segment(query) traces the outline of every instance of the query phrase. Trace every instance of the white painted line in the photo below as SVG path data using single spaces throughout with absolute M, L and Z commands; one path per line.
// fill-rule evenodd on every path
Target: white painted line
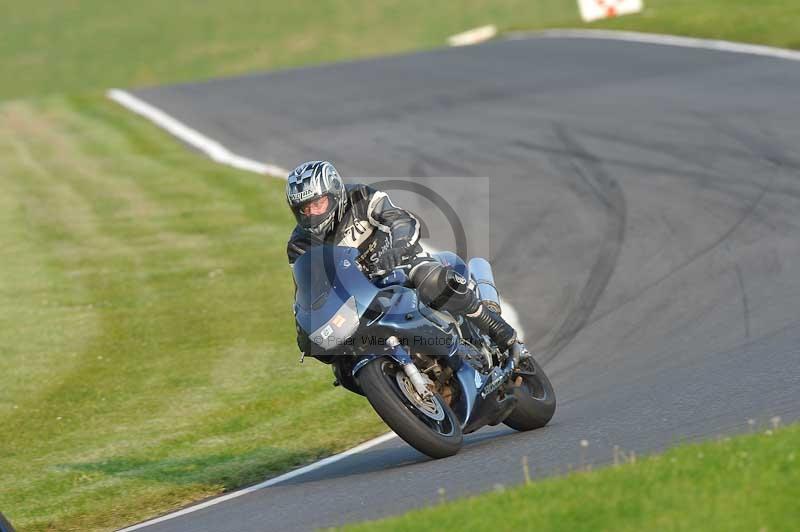
M 289 171 L 279 166 L 261 163 L 235 154 L 218 142 L 189 127 L 159 109 L 127 92 L 117 89 L 113 89 L 107 92 L 108 97 L 131 111 L 144 117 L 186 143 L 205 153 L 214 161 L 240 169 L 257 173 L 283 177 L 287 176 Z M 391 440 L 397 437 L 394 432 L 390 432 L 345 451 L 247 488 L 229 493 L 160 517 L 119 530 L 119 532 L 127 532 L 137 530 L 228 501 L 314 471 Z M 516 312 L 510 304 L 503 303 L 503 312 L 508 322 L 522 334 Z
M 487 25 L 476 28 L 457 34 L 451 36 L 447 39 L 449 46 L 466 46 L 475 44 L 489 40 L 496 36 L 498 32 L 497 26 L 492 25 Z
M 610 40 L 665 45 L 679 47 L 711 50 L 777 58 L 795 61 L 800 61 L 800 51 L 786 49 L 761 45 L 757 45 L 720 40 L 715 40 L 627 31 L 598 30 L 586 29 L 560 29 L 531 32 L 510 33 L 507 37 L 512 40 L 532 38 L 565 38 Z
M 120 530 L 117 532 L 128 532 L 137 530 L 206 508 L 213 506 L 274 485 L 302 475 L 326 466 L 358 453 L 386 442 L 396 437 L 395 432 L 390 432 L 361 444 L 348 450 L 295 470 L 253 486 L 229 493 L 196 505 L 141 523 Z
M 218 142 L 209 138 L 172 117 L 159 109 L 127 92 L 117 89 L 110 89 L 107 94 L 109 98 L 137 114 L 141 115 L 181 140 L 205 153 L 214 161 L 242 170 L 282 177 L 286 177 L 290 171 L 279 166 L 260 162 L 234 154 L 224 146 Z

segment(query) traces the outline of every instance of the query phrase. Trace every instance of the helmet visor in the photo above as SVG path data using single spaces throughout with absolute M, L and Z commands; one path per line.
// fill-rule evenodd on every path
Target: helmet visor
M 334 199 L 330 193 L 316 198 L 313 198 L 300 204 L 294 208 L 296 218 L 301 227 L 308 229 L 312 229 L 326 221 L 335 207 Z

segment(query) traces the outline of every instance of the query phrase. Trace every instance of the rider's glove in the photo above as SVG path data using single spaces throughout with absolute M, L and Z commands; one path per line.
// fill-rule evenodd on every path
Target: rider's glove
M 391 248 L 382 254 L 379 259 L 378 264 L 379 269 L 385 271 L 387 273 L 404 264 L 406 254 L 408 250 L 401 248 Z

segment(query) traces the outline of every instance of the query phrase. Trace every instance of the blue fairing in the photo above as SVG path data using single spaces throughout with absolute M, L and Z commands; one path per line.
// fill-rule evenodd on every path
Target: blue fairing
M 358 249 L 323 245 L 309 249 L 292 267 L 296 286 L 296 319 L 311 341 L 331 355 L 343 355 L 333 363 L 339 371 L 337 377 L 343 386 L 357 393 L 362 393 L 356 377 L 360 370 L 371 361 L 380 357 L 389 357 L 403 367 L 414 363 L 412 356 L 419 354 L 438 358 L 440 364 L 453 372 L 460 392 L 455 395 L 451 406 L 461 422 L 463 433 L 469 433 L 489 423 L 495 423 L 509 412 L 516 399 L 509 395 L 499 400 L 497 390 L 487 386 L 501 381 L 489 378 L 499 371 L 498 377 L 507 378 L 500 368 L 493 369 L 491 374 L 485 376 L 463 360 L 482 355 L 475 347 L 461 341 L 456 321 L 451 315 L 434 310 L 420 303 L 416 291 L 406 286 L 407 278 L 403 271 L 397 270 L 377 281 L 378 287 L 358 268 Z M 465 278 L 469 275 L 467 265 L 453 253 L 444 252 L 433 255 L 441 262 L 451 266 Z M 386 342 L 391 337 L 394 343 Z
M 352 296 L 355 300 L 357 315 L 361 317 L 379 291 L 357 267 L 358 250 L 353 248 L 323 245 L 311 248 L 298 259 L 292 268 L 297 289 L 295 309 L 297 322 L 304 331 L 310 333 L 325 325 Z

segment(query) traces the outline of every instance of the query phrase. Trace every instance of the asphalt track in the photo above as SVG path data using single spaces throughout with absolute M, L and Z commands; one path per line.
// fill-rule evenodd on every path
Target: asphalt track
M 580 460 L 579 440 L 590 441 L 586 459 L 598 464 L 610 461 L 614 444 L 640 453 L 657 450 L 683 439 L 705 438 L 749 430 L 747 419 L 797 419 L 800 408 L 800 80 L 800 63 L 733 53 L 591 39 L 528 39 L 493 42 L 478 46 L 137 91 L 137 95 L 241 154 L 287 167 L 309 158 L 331 158 L 344 175 L 413 176 L 424 184 L 439 176 L 489 176 L 489 210 L 464 208 L 462 215 L 488 223 L 492 260 L 501 292 L 517 308 L 528 337 L 552 378 L 560 404 L 549 427 L 523 435 L 502 427 L 477 432 L 457 457 L 431 462 L 397 439 L 296 479 L 146 528 L 161 531 L 230 531 L 303 530 L 389 515 L 432 503 L 444 487 L 448 498 L 522 481 L 520 458 L 526 454 L 538 476 L 563 471 Z

